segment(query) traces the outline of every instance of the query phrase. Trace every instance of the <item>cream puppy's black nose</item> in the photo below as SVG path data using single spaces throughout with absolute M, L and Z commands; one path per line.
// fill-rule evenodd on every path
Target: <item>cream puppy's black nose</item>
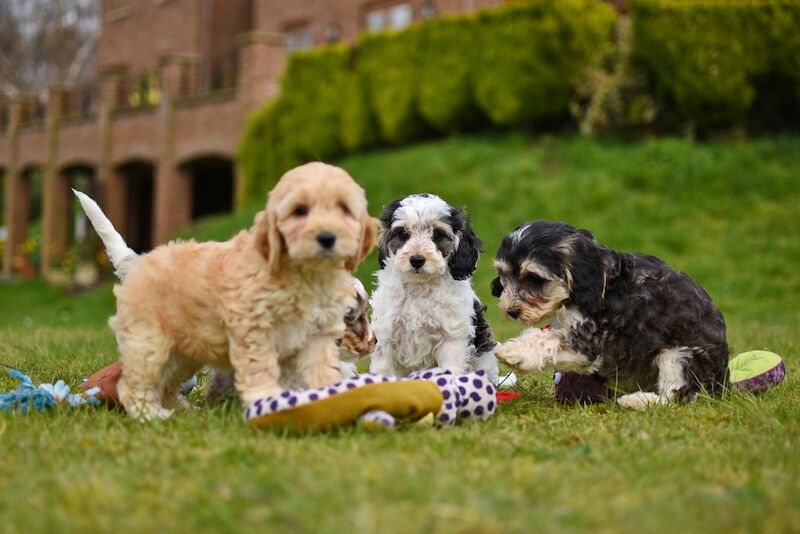
M 331 232 L 326 231 L 320 233 L 315 237 L 320 246 L 325 249 L 331 249 L 334 245 L 336 241 L 336 235 Z
M 426 260 L 424 256 L 420 255 L 414 255 L 409 258 L 409 262 L 413 268 L 418 269 L 422 267 L 425 264 Z

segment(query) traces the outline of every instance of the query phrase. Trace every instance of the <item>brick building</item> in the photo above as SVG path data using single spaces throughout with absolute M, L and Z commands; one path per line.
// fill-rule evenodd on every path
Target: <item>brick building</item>
M 28 235 L 31 221 L 42 214 L 41 268 L 57 264 L 72 243 L 76 216 L 69 187 L 77 183 L 99 199 L 112 220 L 133 247 L 143 251 L 167 239 L 176 228 L 194 218 L 234 208 L 238 181 L 234 156 L 246 115 L 276 93 L 279 74 L 289 51 L 336 41 L 352 42 L 363 31 L 402 27 L 442 13 L 467 11 L 499 4 L 503 0 L 102 0 L 102 17 L 95 83 L 79 88 L 51 87 L 45 100 L 24 96 L 9 102 L 0 101 L 0 178 L 3 182 L 5 246 L 3 273 L 7 275 L 14 271 L 14 261 Z

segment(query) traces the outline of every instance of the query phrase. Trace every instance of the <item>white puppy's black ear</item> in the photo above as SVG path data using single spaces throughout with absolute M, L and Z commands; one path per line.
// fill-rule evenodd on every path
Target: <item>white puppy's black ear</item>
M 385 206 L 379 218 L 381 226 L 377 244 L 378 252 L 378 259 L 380 268 L 384 268 L 386 259 L 391 255 L 388 246 L 390 240 L 391 228 L 396 210 L 400 207 L 402 199 L 398 199 Z
M 451 255 L 448 261 L 448 268 L 454 280 L 464 280 L 470 277 L 476 270 L 478 257 L 483 250 L 483 244 L 472 228 L 463 210 L 455 208 L 451 214 L 451 225 L 459 238 L 458 247 Z

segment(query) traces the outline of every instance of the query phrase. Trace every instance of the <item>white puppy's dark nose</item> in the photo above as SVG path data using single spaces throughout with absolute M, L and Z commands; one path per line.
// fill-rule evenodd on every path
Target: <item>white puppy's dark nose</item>
M 316 236 L 316 240 L 322 248 L 328 250 L 332 248 L 335 244 L 336 240 L 336 236 L 333 232 L 324 231 L 326 232 L 321 232 Z
M 420 255 L 414 255 L 409 258 L 409 262 L 414 269 L 419 269 L 425 264 L 426 260 L 424 256 Z

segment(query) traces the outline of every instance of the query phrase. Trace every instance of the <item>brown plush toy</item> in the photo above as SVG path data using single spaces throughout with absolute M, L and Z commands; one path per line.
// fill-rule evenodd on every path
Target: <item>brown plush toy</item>
M 95 387 L 100 387 L 100 392 L 94 395 L 111 407 L 117 406 L 119 403 L 117 384 L 122 374 L 122 363 L 118 361 L 107 366 L 99 370 L 90 376 L 81 386 L 85 391 Z

